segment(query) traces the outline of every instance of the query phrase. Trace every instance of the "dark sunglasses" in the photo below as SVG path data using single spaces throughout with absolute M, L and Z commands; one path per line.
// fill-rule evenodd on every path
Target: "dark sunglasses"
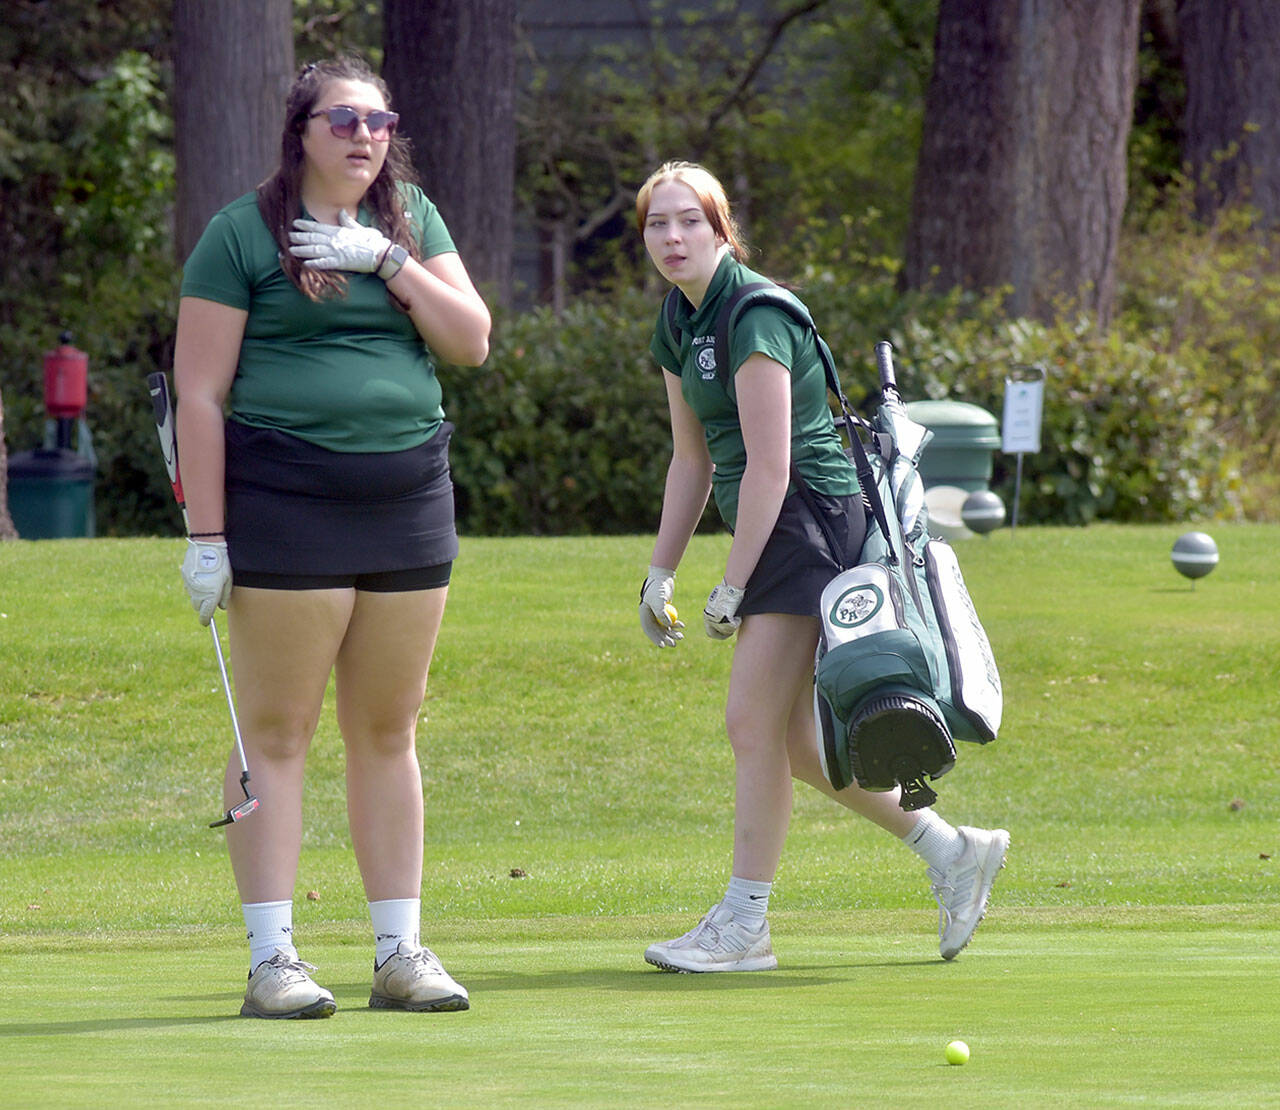
M 371 138 L 376 141 L 388 141 L 395 132 L 399 117 L 397 113 L 383 110 L 376 110 L 363 117 L 354 109 L 348 106 L 340 105 L 311 113 L 307 119 L 326 116 L 332 135 L 342 139 L 352 139 L 361 121 L 367 125 Z

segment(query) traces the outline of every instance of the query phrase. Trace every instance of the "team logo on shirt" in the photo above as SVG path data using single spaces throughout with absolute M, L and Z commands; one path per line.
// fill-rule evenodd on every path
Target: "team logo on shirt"
M 701 343 L 705 345 L 698 350 L 696 356 L 696 363 L 701 373 L 703 380 L 714 380 L 716 376 L 716 360 L 712 336 L 698 338 L 694 340 L 695 344 Z

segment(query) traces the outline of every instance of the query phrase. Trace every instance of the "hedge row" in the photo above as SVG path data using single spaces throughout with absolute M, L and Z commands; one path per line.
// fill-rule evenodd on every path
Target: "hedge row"
M 1102 336 L 1086 319 L 1065 319 L 1051 326 L 1003 319 L 996 304 L 951 300 L 927 303 L 901 298 L 887 281 L 852 290 L 816 279 L 803 294 L 836 354 L 849 398 L 866 412 L 874 405 L 874 342 L 892 340 L 906 399 L 949 397 L 978 404 L 1000 418 L 1005 377 L 1014 365 L 1039 365 L 1048 373 L 1041 453 L 1025 457 L 1020 521 L 1082 524 L 1095 519 L 1157 521 L 1239 514 L 1239 480 L 1230 446 L 1218 433 L 1224 399 L 1202 388 L 1210 376 L 1194 348 L 1181 347 L 1176 355 L 1145 345 L 1119 327 Z M 480 369 L 441 367 L 446 410 L 457 429 L 452 452 L 460 529 L 471 534 L 635 533 L 656 528 L 670 444 L 664 389 L 647 347 L 658 304 L 637 292 L 603 303 L 577 302 L 558 321 L 545 309 L 497 319 L 490 358 Z M 167 344 L 162 335 L 144 346 L 113 342 L 93 365 L 89 413 L 98 457 L 97 512 L 99 534 L 174 534 L 179 526 L 156 449 L 143 379 Z M 28 394 L 16 405 L 5 391 L 9 451 L 24 450 L 39 436 L 38 407 Z M 1013 460 L 996 453 L 993 485 L 1009 504 L 1013 491 Z M 28 388 L 39 391 L 39 369 L 34 367 Z

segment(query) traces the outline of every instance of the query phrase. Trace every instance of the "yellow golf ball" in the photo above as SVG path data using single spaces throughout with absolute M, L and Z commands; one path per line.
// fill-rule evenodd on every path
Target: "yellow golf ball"
M 953 1040 L 946 1045 L 945 1056 L 947 1063 L 951 1065 L 962 1065 L 968 1062 L 970 1055 L 969 1046 L 962 1040 Z
M 669 603 L 664 606 L 665 616 L 673 627 L 678 618 L 678 613 L 676 608 Z

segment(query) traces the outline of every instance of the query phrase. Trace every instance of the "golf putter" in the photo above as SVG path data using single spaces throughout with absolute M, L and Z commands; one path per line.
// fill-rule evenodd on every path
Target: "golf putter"
M 210 627 L 220 674 L 229 709 L 236 750 L 241 768 L 240 784 L 246 799 L 228 809 L 223 818 L 210 823 L 210 828 L 216 828 L 239 821 L 259 808 L 260 800 L 249 790 L 250 776 L 241 736 L 231 688 L 224 662 L 220 641 L 215 620 L 211 618 Z
M 167 375 L 161 371 L 148 375 L 147 383 L 163 459 L 175 499 L 182 514 L 185 526 L 188 522 L 184 496 L 178 464 L 174 411 L 169 391 Z M 249 789 L 250 776 L 239 728 L 234 702 L 215 621 L 211 618 L 210 627 L 221 677 L 229 708 L 237 753 L 242 773 L 240 783 L 246 799 L 227 810 L 223 818 L 210 824 L 211 829 L 239 821 L 259 808 L 261 802 Z

